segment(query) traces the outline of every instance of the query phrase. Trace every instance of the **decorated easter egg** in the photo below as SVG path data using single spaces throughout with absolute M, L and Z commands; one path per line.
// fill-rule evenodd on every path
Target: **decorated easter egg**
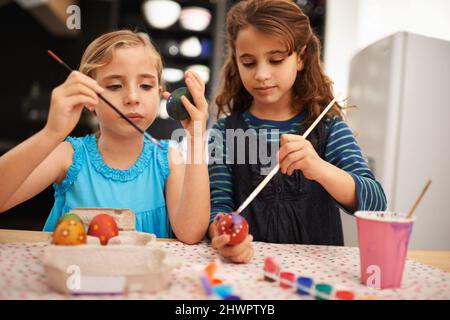
M 61 222 L 71 219 L 82 222 L 81 218 L 77 215 L 69 212 L 69 213 L 61 215 L 62 216 L 58 219 L 55 229 Z
M 168 113 L 170 117 L 176 120 L 184 120 L 189 118 L 189 114 L 181 101 L 181 97 L 184 96 L 193 104 L 193 99 L 189 91 L 186 87 L 180 87 L 172 92 L 170 96 L 167 101 L 166 108 Z
M 113 237 L 118 236 L 118 228 L 116 223 L 113 217 L 107 214 L 97 214 L 92 220 L 89 226 L 88 235 L 98 237 L 102 245 L 106 245 L 108 243 L 109 239 Z
M 79 218 L 77 219 L 73 217 L 64 217 L 68 215 L 63 215 L 57 223 L 57 225 L 53 233 L 53 244 L 58 245 L 78 245 L 86 243 L 87 239 L 85 228 L 83 224 Z
M 218 235 L 227 234 L 230 236 L 229 244 L 234 245 L 241 243 L 245 239 L 248 234 L 249 228 L 248 224 L 245 218 L 238 214 L 232 213 L 222 216 L 219 220 L 217 226 Z

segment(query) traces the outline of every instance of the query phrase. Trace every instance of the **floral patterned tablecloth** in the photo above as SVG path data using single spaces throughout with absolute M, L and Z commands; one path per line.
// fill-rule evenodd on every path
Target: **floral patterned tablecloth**
M 281 267 L 281 271 L 293 272 L 297 277 L 302 276 L 312 277 L 316 283 L 332 284 L 335 290 L 343 289 L 353 291 L 357 298 L 398 299 L 450 299 L 450 273 L 410 260 L 406 262 L 402 288 L 393 290 L 374 290 L 361 285 L 359 281 L 359 248 L 347 247 L 318 246 L 274 244 L 254 242 L 255 255 L 250 264 L 234 264 L 221 260 L 207 242 L 196 245 L 187 245 L 175 241 L 173 242 L 163 242 L 159 245 L 181 259 L 182 263 L 172 271 L 170 285 L 165 289 L 155 294 L 142 294 L 87 296 L 74 296 L 60 294 L 51 290 L 46 283 L 46 276 L 41 259 L 47 243 L 26 243 L 0 244 L 0 299 L 147 299 L 207 299 L 196 270 L 200 270 L 213 261 L 219 262 L 216 277 L 221 279 L 224 283 L 232 286 L 234 294 L 244 299 L 312 299 L 297 295 L 294 290 L 281 288 L 277 283 L 263 281 L 263 272 L 264 258 L 268 256 L 274 257 Z

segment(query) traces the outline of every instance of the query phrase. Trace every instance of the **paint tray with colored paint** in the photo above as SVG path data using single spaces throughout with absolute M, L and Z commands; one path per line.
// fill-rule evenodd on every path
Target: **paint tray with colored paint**
M 415 218 L 408 219 L 405 214 L 391 212 L 359 211 L 355 213 L 357 219 L 358 237 L 359 242 L 360 260 L 361 283 L 369 287 L 377 289 L 400 288 L 412 229 Z

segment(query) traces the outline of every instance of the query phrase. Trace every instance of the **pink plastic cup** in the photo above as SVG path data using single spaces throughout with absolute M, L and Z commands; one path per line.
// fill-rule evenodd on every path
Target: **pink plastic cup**
M 400 288 L 412 228 L 415 218 L 409 219 L 403 214 L 388 212 L 359 211 L 355 213 L 357 219 L 360 259 L 361 283 L 369 287 L 377 289 Z

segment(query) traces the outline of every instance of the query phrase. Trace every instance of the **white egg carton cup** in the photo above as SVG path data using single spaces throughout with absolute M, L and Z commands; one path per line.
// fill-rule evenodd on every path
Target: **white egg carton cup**
M 128 209 L 81 208 L 70 212 L 79 215 L 85 225 L 88 225 L 94 216 L 101 213 L 111 214 L 117 222 L 119 230 L 119 235 L 110 239 L 106 246 L 102 246 L 98 238 L 89 236 L 85 245 L 69 246 L 56 245 L 50 244 L 45 250 L 42 260 L 47 276 L 47 282 L 50 288 L 64 294 L 85 295 L 100 295 L 138 293 L 155 293 L 164 289 L 170 284 L 171 270 L 180 264 L 180 260 L 158 245 L 156 235 L 129 230 L 135 226 L 134 213 Z

